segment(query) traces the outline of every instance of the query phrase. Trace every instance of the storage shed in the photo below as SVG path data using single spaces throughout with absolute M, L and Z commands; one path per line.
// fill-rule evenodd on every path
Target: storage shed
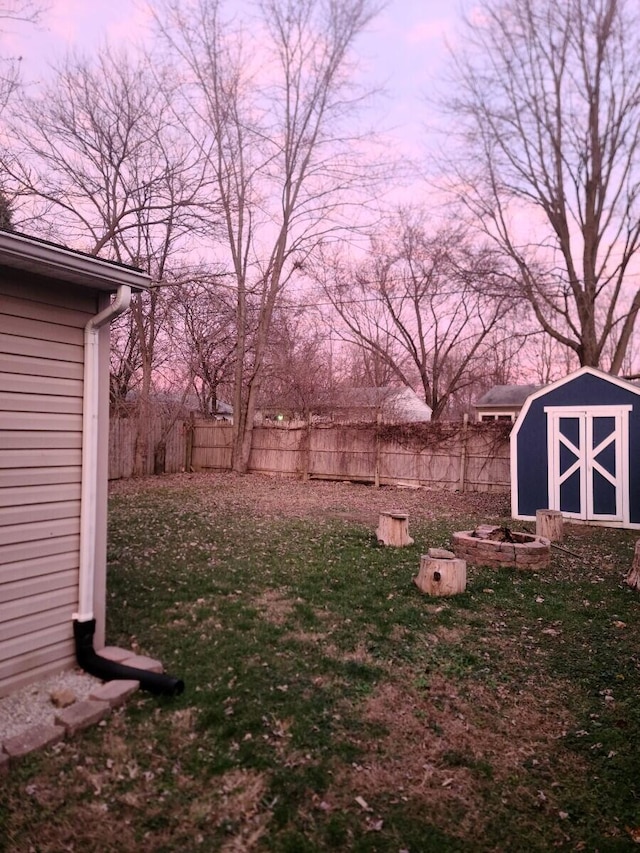
M 109 418 L 109 321 L 128 307 L 131 292 L 147 286 L 149 277 L 137 270 L 22 235 L 0 232 L 0 695 L 75 663 L 74 621 L 95 620 L 97 628 L 94 640 L 97 648 L 104 646 L 106 563 L 107 458 Z
M 640 387 L 591 367 L 583 368 L 531 394 L 520 412 L 511 434 L 511 494 L 513 518 L 533 521 L 538 509 L 560 510 L 564 517 L 588 523 L 640 529 Z

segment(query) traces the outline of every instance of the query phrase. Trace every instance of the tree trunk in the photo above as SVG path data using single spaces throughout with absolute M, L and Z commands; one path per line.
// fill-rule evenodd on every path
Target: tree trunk
M 401 511 L 393 510 L 380 513 L 378 525 L 376 532 L 378 543 L 388 546 L 401 547 L 413 544 L 414 540 L 408 535 L 408 514 Z
M 435 596 L 449 596 L 464 592 L 466 588 L 466 561 L 455 557 L 454 553 L 444 549 L 430 548 L 427 555 L 421 555 L 419 574 L 413 579 L 416 586 L 424 593 Z
M 563 516 L 561 512 L 557 510 L 552 510 L 545 509 L 536 511 L 536 535 L 546 538 L 553 542 L 563 542 Z
M 637 540 L 635 547 L 632 565 L 624 581 L 633 589 L 640 590 L 640 540 Z
M 166 444 L 164 441 L 160 441 L 157 445 L 154 451 L 154 475 L 164 474 L 166 469 Z

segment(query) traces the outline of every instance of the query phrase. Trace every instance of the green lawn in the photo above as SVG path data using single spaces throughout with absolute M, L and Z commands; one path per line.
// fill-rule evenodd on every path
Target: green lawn
M 469 568 L 467 592 L 449 599 L 431 599 L 418 592 L 412 581 L 426 547 L 447 545 L 453 532 L 488 520 L 504 521 L 504 499 L 479 503 L 444 494 L 411 493 L 411 548 L 389 549 L 377 546 L 366 510 L 381 505 L 381 490 L 341 486 L 337 502 L 329 485 L 218 477 L 195 479 L 177 477 L 129 483 L 110 499 L 108 643 L 136 647 L 185 680 L 185 694 L 170 700 L 140 694 L 102 725 L 25 762 L 1 781 L 0 849 L 8 851 L 296 851 L 465 851 L 632 850 L 640 833 L 640 595 L 623 584 L 638 533 L 566 526 L 565 546 L 581 558 L 555 550 L 549 571 L 535 574 Z M 402 505 L 403 493 L 390 494 L 387 506 Z M 301 508 L 306 494 L 319 498 Z

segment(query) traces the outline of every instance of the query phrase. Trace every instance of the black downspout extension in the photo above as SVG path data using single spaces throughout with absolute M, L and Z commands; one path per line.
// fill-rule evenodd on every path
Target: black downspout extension
M 141 688 L 156 695 L 173 696 L 182 694 L 185 686 L 182 680 L 169 675 L 156 673 L 118 663 L 100 656 L 93 648 L 93 640 L 97 620 L 93 619 L 84 622 L 74 621 L 74 632 L 77 661 L 80 667 L 88 673 L 105 681 L 120 679 L 135 680 L 139 682 Z

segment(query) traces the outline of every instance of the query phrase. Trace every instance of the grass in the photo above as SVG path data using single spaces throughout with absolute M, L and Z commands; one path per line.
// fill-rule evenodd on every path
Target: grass
M 369 524 L 337 519 L 322 511 L 306 518 L 261 511 L 176 479 L 170 489 L 149 480 L 111 499 L 107 640 L 157 657 L 188 686 L 181 698 L 159 699 L 141 694 L 101 726 L 30 759 L 1 781 L 0 851 L 278 851 L 463 851 L 632 850 L 640 828 L 640 618 L 640 596 L 623 583 L 637 536 L 635 532 L 569 527 L 564 545 L 582 558 L 555 551 L 549 571 L 533 574 L 470 568 L 466 593 L 445 600 L 423 597 L 411 582 L 425 547 L 448 544 L 452 532 L 492 519 L 443 514 L 443 519 L 412 516 L 411 533 L 417 544 L 401 550 L 378 547 Z

